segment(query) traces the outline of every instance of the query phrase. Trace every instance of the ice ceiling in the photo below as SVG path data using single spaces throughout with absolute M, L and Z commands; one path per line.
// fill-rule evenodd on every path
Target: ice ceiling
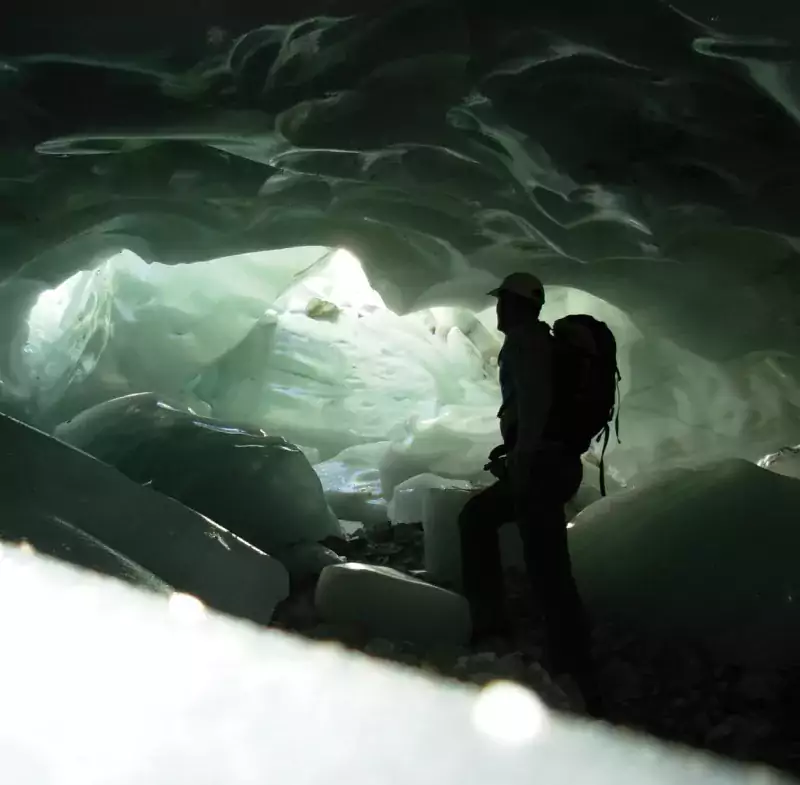
M 800 76 L 797 65 L 800 19 L 795 3 L 708 0 L 515 3 L 449 2 L 374 5 L 300 0 L 292 5 L 178 4 L 168 16 L 156 9 L 51 12 L 36 4 L 0 24 L 0 75 L 7 120 L 2 129 L 0 330 L 7 341 L 0 362 L 5 407 L 52 426 L 61 414 L 158 379 L 163 392 L 190 393 L 224 417 L 257 412 L 281 418 L 287 436 L 330 457 L 348 445 L 370 441 L 413 416 L 441 418 L 444 406 L 484 405 L 492 379 L 440 373 L 441 354 L 422 326 L 432 307 L 453 306 L 447 318 L 485 308 L 487 287 L 512 269 L 531 268 L 550 286 L 555 310 L 587 303 L 603 312 L 623 339 L 627 382 L 623 442 L 614 459 L 622 474 L 687 455 L 758 454 L 800 441 L 800 265 L 798 239 Z M 384 408 L 362 376 L 335 376 L 319 336 L 376 323 L 382 340 L 400 315 L 426 310 L 407 377 L 395 368 L 397 407 Z M 347 292 L 324 296 L 347 311 L 340 321 L 315 318 L 279 300 L 300 271 L 337 246 L 358 256 L 375 291 L 358 303 L 338 303 Z M 41 296 L 83 269 L 64 317 L 71 326 L 45 355 L 30 351 L 28 317 Z M 311 416 L 320 390 L 295 383 L 299 375 L 318 383 L 361 395 L 333 436 Z M 436 412 L 408 410 L 408 389 L 430 376 Z M 485 352 L 457 325 L 462 332 L 462 372 L 478 373 L 466 358 Z M 290 353 L 278 335 L 302 335 L 307 354 Z M 142 261 L 193 266 L 193 286 L 178 281 L 186 267 L 144 267 Z M 198 261 L 228 260 L 223 276 L 206 272 Z M 263 319 L 265 306 L 280 314 L 282 334 Z M 47 332 L 47 319 L 31 322 L 33 340 Z M 409 322 L 391 334 L 410 341 Z M 341 345 L 366 347 L 352 332 Z M 280 362 L 258 365 L 268 348 Z M 316 247 L 267 256 L 266 250 Z M 475 385 L 453 387 L 454 377 Z

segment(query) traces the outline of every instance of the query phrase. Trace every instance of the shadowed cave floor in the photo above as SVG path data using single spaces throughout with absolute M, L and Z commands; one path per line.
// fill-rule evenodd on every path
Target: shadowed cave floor
M 763 763 L 800 775 L 800 728 L 795 707 L 800 705 L 800 669 L 769 671 L 722 662 L 689 642 L 658 639 L 618 624 L 598 623 L 595 628 L 594 652 L 609 723 L 649 733 L 662 739 L 704 749 L 738 760 Z M 553 708 L 580 714 L 580 705 L 542 668 L 542 636 L 523 574 L 507 574 L 509 612 L 515 627 L 514 640 L 499 640 L 483 646 L 422 651 L 409 644 L 373 638 L 363 630 L 323 624 L 314 611 L 314 582 L 299 585 L 276 613 L 275 626 L 313 639 L 332 642 L 367 654 L 444 677 L 480 685 L 497 678 L 511 679 L 532 688 Z M 369 530 L 329 545 L 348 560 L 391 567 L 406 572 L 423 568 L 423 537 L 421 525 L 410 524 Z

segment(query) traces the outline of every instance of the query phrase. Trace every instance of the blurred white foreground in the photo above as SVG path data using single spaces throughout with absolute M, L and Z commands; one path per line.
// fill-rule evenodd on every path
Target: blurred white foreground
M 770 772 L 731 766 L 598 725 L 570 722 L 548 712 L 534 694 L 512 684 L 494 684 L 482 691 L 439 682 L 325 645 L 316 645 L 214 615 L 189 595 L 156 596 L 0 545 L 0 624 L 2 628 L 3 710 L 0 714 L 0 769 L 3 781 L 17 785 L 175 785 L 259 785 L 267 781 L 285 783 L 349 782 L 358 785 L 404 782 L 468 785 L 529 783 L 532 778 L 553 785 L 590 781 L 596 785 L 716 785 L 775 784 L 786 781 Z

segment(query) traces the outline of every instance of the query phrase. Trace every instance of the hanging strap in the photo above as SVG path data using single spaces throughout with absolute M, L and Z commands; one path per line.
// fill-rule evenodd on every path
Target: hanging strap
M 602 436 L 603 438 L 603 444 L 599 463 L 600 481 L 599 480 L 601 496 L 605 497 L 606 495 L 605 473 L 604 462 L 604 457 L 610 437 L 610 429 L 608 425 L 606 425 L 603 430 Z
M 602 436 L 603 442 L 599 464 L 600 477 L 599 481 L 601 496 L 606 497 L 606 493 L 605 472 L 604 457 L 610 438 L 611 428 L 606 423 L 600 436 L 598 436 L 598 442 Z M 616 414 L 614 419 L 614 423 L 617 442 L 620 443 L 620 419 L 621 397 L 619 384 L 621 380 L 621 375 L 618 368 L 615 370 L 616 380 Z

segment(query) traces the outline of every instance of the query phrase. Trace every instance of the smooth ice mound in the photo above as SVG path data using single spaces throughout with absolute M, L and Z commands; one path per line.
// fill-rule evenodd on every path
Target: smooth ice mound
M 167 497 L 134 483 L 116 470 L 90 456 L 22 423 L 0 414 L 0 443 L 14 446 L 0 452 L 0 498 L 17 519 L 2 525 L 16 527 L 20 540 L 31 522 L 31 544 L 62 558 L 71 559 L 72 554 L 47 546 L 51 532 L 42 528 L 42 521 L 53 520 L 82 532 L 117 554 L 124 554 L 125 562 L 111 569 L 118 578 L 130 573 L 130 562 L 139 566 L 176 590 L 192 594 L 217 610 L 269 624 L 276 605 L 288 596 L 290 578 L 282 565 L 210 520 Z M 82 549 L 83 556 L 95 559 L 99 548 L 91 546 L 91 554 Z M 101 569 L 101 564 L 86 565 Z M 104 565 L 110 563 L 104 554 Z
M 471 633 L 471 622 L 469 606 L 466 600 L 458 594 L 418 580 L 390 568 L 354 563 L 326 567 L 322 572 L 315 593 L 315 605 L 321 617 L 331 623 L 362 628 L 374 637 L 405 641 L 421 645 L 461 646 L 467 643 Z
M 141 393 L 112 400 L 87 410 L 54 430 L 56 437 L 112 466 L 132 480 L 175 499 L 211 519 L 258 548 L 271 554 L 278 549 L 301 542 L 315 542 L 342 534 L 338 521 L 327 505 L 319 480 L 302 451 L 280 437 L 270 436 L 258 430 L 206 418 L 178 408 L 152 394 Z
M 728 661 L 789 662 L 800 653 L 800 575 L 797 568 L 797 554 L 800 547 L 800 480 L 780 475 L 741 460 L 727 460 L 658 474 L 636 487 L 592 504 L 578 516 L 569 532 L 574 571 L 582 592 L 595 613 L 620 617 L 663 634 L 691 636 L 723 651 Z

